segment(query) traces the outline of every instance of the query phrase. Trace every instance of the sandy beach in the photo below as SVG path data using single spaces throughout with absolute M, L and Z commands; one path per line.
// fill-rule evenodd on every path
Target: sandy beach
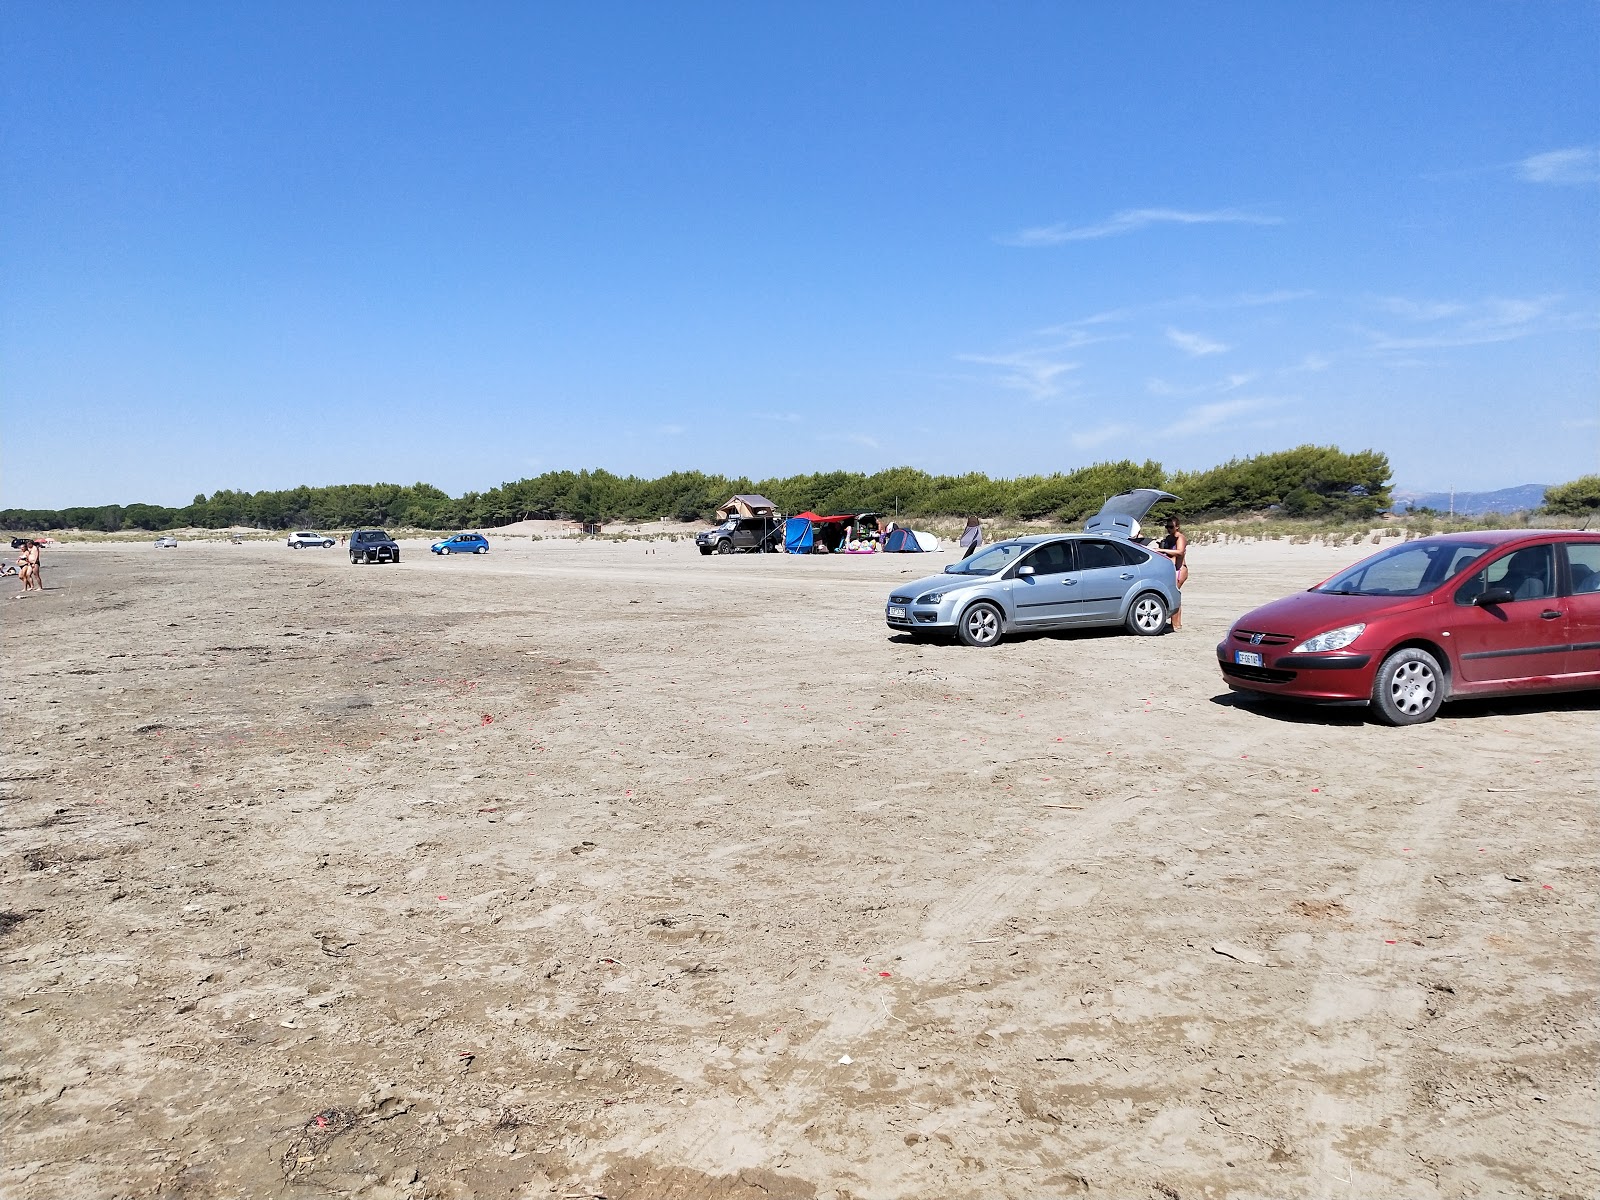
M 1029 637 L 985 651 L 893 639 L 881 620 L 888 590 L 954 556 L 700 557 L 689 542 L 498 541 L 489 556 L 437 559 L 411 541 L 399 566 L 352 567 L 339 549 L 287 551 L 281 543 L 71 544 L 45 552 L 46 593 L 6 604 L 3 873 L 5 1197 L 140 1197 L 1032 1198 L 1591 1197 L 1600 1194 L 1596 1003 L 1596 696 L 1455 704 L 1425 727 L 1383 729 L 1356 712 L 1239 704 L 1221 683 L 1213 646 L 1239 612 L 1319 579 L 1373 547 L 1239 543 L 1195 547 L 1182 633 L 1149 639 L 1099 633 Z

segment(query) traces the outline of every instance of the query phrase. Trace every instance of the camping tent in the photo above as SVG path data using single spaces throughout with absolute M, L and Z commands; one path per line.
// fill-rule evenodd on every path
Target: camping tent
M 776 515 L 776 505 L 764 496 L 749 494 L 734 495 L 730 500 L 716 510 L 718 521 L 734 516 L 745 518 L 758 517 L 770 517 Z
M 813 547 L 813 528 L 808 513 L 788 519 L 785 523 L 784 534 L 784 550 L 789 553 L 799 554 L 809 552 Z
M 914 532 L 906 528 L 897 528 L 888 534 L 884 547 L 885 552 L 923 552 L 923 548 Z

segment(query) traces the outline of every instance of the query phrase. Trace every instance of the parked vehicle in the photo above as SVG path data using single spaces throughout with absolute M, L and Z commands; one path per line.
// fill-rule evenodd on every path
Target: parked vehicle
M 177 548 L 178 544 L 178 540 L 173 536 L 169 535 L 164 535 L 155 540 L 155 548 Z
M 1157 501 L 1177 498 L 1151 488 L 1111 498 L 1081 533 L 1028 536 L 995 543 L 967 559 L 944 567 L 944 573 L 899 586 L 888 600 L 885 616 L 890 629 L 920 637 L 953 634 L 970 647 L 993 647 L 1009 632 L 1120 625 L 1131 633 L 1146 636 L 1162 633 L 1179 601 L 1175 569 L 1171 560 L 1132 541 L 1138 522 Z
M 755 517 L 730 516 L 712 529 L 697 534 L 696 543 L 701 555 L 782 550 L 784 522 L 780 516 L 775 515 Z
M 474 532 L 463 532 L 441 541 L 433 543 L 430 548 L 433 553 L 441 555 L 467 553 L 483 554 L 488 552 L 489 547 L 487 541 L 481 534 Z
M 335 539 L 312 531 L 298 531 L 290 534 L 287 540 L 287 547 L 294 549 L 311 547 L 330 548 L 336 544 Z
M 1310 589 L 1251 611 L 1237 620 L 1216 649 L 1224 681 L 1235 690 L 1316 702 L 1367 705 L 1384 724 L 1409 725 L 1431 720 L 1445 701 L 1470 696 L 1600 689 L 1600 532 L 1514 530 L 1456 533 L 1408 541 L 1382 550 Z
M 352 532 L 348 543 L 351 564 L 392 562 L 397 564 L 400 560 L 400 550 L 397 543 L 382 529 L 359 529 Z

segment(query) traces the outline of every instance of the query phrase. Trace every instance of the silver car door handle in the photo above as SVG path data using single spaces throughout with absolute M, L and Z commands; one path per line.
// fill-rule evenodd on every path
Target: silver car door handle
M 1131 573 L 1122 573 L 1120 577 L 1124 580 L 1129 580 L 1134 578 L 1134 575 Z
M 1076 579 L 1063 579 L 1061 582 L 1065 584 L 1069 587 L 1078 582 Z

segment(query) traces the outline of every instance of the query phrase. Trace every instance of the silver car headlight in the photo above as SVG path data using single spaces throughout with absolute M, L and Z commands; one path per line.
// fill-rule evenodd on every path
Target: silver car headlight
M 932 591 L 917 597 L 915 602 L 921 604 L 936 605 L 941 602 L 948 593 L 947 591 Z
M 1340 650 L 1345 648 L 1358 638 L 1365 629 L 1365 623 L 1358 623 L 1334 629 L 1304 641 L 1294 648 L 1294 653 L 1311 653 Z

